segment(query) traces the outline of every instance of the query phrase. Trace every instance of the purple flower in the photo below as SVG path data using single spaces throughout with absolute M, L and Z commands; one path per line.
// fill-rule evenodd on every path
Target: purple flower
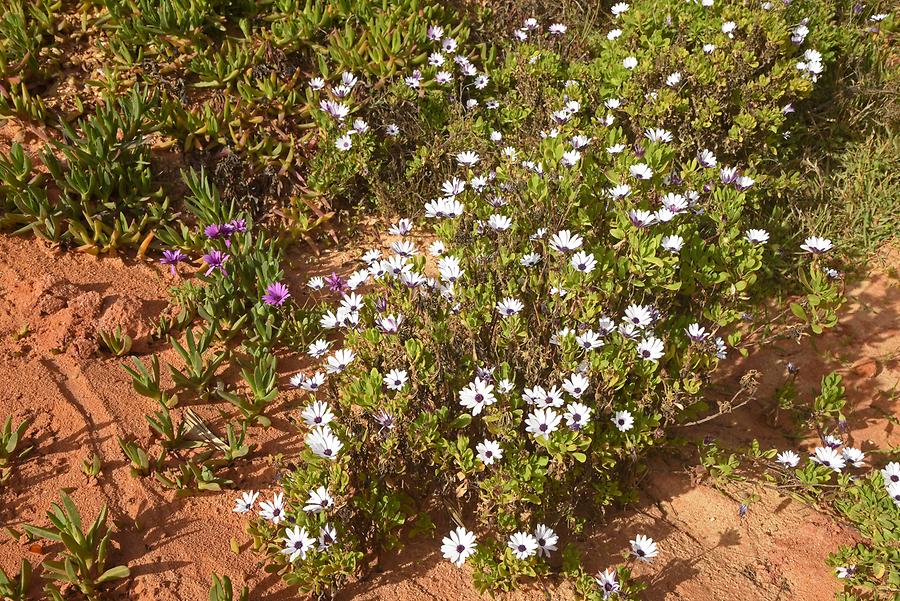
M 495 368 L 487 367 L 476 367 L 476 376 L 488 382 L 493 382 L 494 380 L 493 373 Z
M 247 231 L 246 221 L 243 219 L 235 219 L 227 224 L 234 233 L 243 233 Z
M 169 265 L 171 270 L 172 275 L 176 275 L 175 265 L 179 262 L 188 260 L 188 256 L 184 254 L 181 250 L 175 249 L 177 250 L 167 250 L 163 251 L 163 256 L 160 260 L 160 264 Z
M 741 503 L 739 507 L 739 509 L 738 513 L 740 518 L 744 518 L 747 513 L 748 509 L 747 505 L 743 503 Z
M 205 235 L 209 238 L 218 238 L 224 234 L 223 227 L 218 224 L 212 224 L 207 226 L 204 230 Z
M 373 415 L 374 418 L 379 425 L 384 429 L 391 430 L 394 426 L 395 420 L 393 416 L 388 412 L 383 409 L 381 409 Z
M 212 250 L 201 258 L 209 265 L 209 268 L 204 275 L 209 276 L 215 269 L 219 269 L 226 277 L 228 274 L 224 267 L 224 264 L 231 256 L 219 250 Z
M 333 271 L 332 274 L 324 279 L 329 288 L 333 292 L 342 292 L 348 289 L 348 287 L 344 279 L 339 276 Z
M 279 282 L 268 285 L 266 290 L 266 294 L 262 297 L 265 303 L 269 305 L 282 305 L 290 295 L 288 288 L 283 284 Z
M 637 143 L 634 147 L 634 153 L 635 157 L 639 159 L 643 157 L 645 153 L 645 148 L 642 146 L 638 144 Z
M 388 299 L 384 296 L 380 296 L 376 301 L 375 307 L 378 312 L 382 313 L 386 311 L 388 306 Z

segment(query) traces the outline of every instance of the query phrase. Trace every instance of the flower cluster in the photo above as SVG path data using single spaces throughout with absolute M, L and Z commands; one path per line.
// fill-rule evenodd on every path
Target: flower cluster
M 564 62 L 555 50 L 567 27 L 529 19 L 512 35 L 517 42 L 497 71 L 485 73 L 461 44 L 439 27 L 430 28 L 428 62 L 402 75 L 390 92 L 411 111 L 430 110 L 459 119 L 436 133 L 446 137 L 440 147 L 418 154 L 409 169 L 414 174 L 424 154 L 438 157 L 417 209 L 388 228 L 384 243 L 364 253 L 347 276 L 313 277 L 307 285 L 322 303 L 319 325 L 323 334 L 307 346 L 314 365 L 290 379 L 305 400 L 301 416 L 307 450 L 282 480 L 279 514 L 289 516 L 287 527 L 266 507 L 252 531 L 273 562 L 289 564 L 286 578 L 307 590 L 327 590 L 353 571 L 364 549 L 394 547 L 408 525 L 431 523 L 419 500 L 453 495 L 474 529 L 456 528 L 442 540 L 441 551 L 453 564 L 474 563 L 479 589 L 509 588 L 521 578 L 547 572 L 549 554 L 572 543 L 572 533 L 588 518 L 575 511 L 581 499 L 604 505 L 623 498 L 621 471 L 657 439 L 661 429 L 701 402 L 702 384 L 740 341 L 759 275 L 771 256 L 769 231 L 757 217 L 767 175 L 758 171 L 756 157 L 696 142 L 697 132 L 670 124 L 659 102 L 691 104 L 691 87 L 712 60 L 713 47 L 694 62 L 670 70 L 640 94 L 636 84 L 657 50 L 628 41 L 639 25 L 626 3 L 613 9 L 615 25 L 595 62 Z M 359 117 L 351 127 L 348 100 L 359 83 L 346 73 L 335 86 L 316 79 L 326 131 L 338 131 L 337 150 L 348 151 L 360 132 L 383 131 L 371 144 L 393 148 L 394 122 L 371 128 Z M 514 103 L 520 89 L 539 80 L 547 105 L 523 115 Z M 595 584 L 605 597 L 621 589 L 620 568 L 597 575 Z M 647 561 L 657 555 L 656 542 L 639 535 L 631 542 L 634 557 Z M 717 46 L 739 45 L 737 24 L 730 20 L 718 27 Z M 804 264 L 814 286 L 829 287 L 819 259 Z M 811 236 L 799 248 L 817 256 L 830 250 L 831 242 Z M 264 302 L 276 306 L 288 291 L 269 288 Z M 835 457 L 823 450 L 816 460 L 836 468 Z M 838 458 L 855 463 L 864 458 L 848 450 Z M 702 19 L 688 6 L 680 17 Z

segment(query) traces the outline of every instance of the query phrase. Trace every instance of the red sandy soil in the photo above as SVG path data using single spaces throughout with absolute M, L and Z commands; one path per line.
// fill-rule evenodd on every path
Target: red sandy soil
M 70 492 L 86 519 L 93 519 L 102 504 L 108 504 L 114 527 L 113 561 L 130 565 L 133 577 L 106 596 L 111 599 L 192 601 L 206 599 L 211 573 L 228 574 L 239 584 L 248 583 L 253 601 L 275 601 L 300 598 L 264 572 L 243 531 L 243 519 L 232 512 L 236 491 L 181 499 L 152 481 L 132 478 L 116 437 L 134 437 L 146 445 L 151 438 L 143 415 L 155 409 L 151 401 L 134 393 L 120 360 L 98 350 L 97 331 L 120 325 L 136 338 L 135 353 L 162 352 L 162 359 L 177 364 L 171 352 L 149 340 L 150 325 L 167 309 L 167 289 L 178 281 L 154 263 L 58 253 L 34 239 L 0 238 L 0 417 L 33 418 L 30 434 L 37 449 L 0 491 L 0 526 L 20 527 L 24 523 L 46 524 L 44 515 L 61 488 Z M 745 518 L 738 518 L 739 496 L 724 494 L 706 482 L 696 482 L 698 471 L 674 455 L 652 457 L 648 474 L 641 482 L 638 504 L 607 514 L 605 527 L 585 536 L 581 542 L 587 567 L 597 571 L 619 563 L 630 538 L 641 532 L 659 541 L 660 555 L 653 563 L 636 566 L 635 574 L 650 583 L 645 599 L 822 601 L 832 597 L 839 584 L 823 561 L 838 545 L 853 541 L 853 531 L 805 506 L 764 490 Z M 729 398 L 745 369 L 761 371 L 759 398 L 732 414 L 680 433 L 694 440 L 709 434 L 736 446 L 758 437 L 765 445 L 796 449 L 771 418 L 771 393 L 782 380 L 786 361 L 800 366 L 801 390 L 811 390 L 829 369 L 839 369 L 846 377 L 854 443 L 866 450 L 899 444 L 900 436 L 885 416 L 898 414 L 900 285 L 886 264 L 850 291 L 851 304 L 838 327 L 821 338 L 767 348 L 765 353 L 734 364 L 713 389 L 713 398 Z M 483 599 L 472 588 L 467 568 L 458 569 L 440 558 L 438 539 L 413 541 L 401 554 L 383 559 L 380 571 L 348 587 L 337 598 L 378 601 Z M 296 452 L 301 438 L 286 419 L 299 405 L 297 393 L 283 393 L 270 430 L 261 435 L 252 470 L 235 481 L 239 489 L 262 489 L 270 497 L 277 471 L 267 455 Z M 23 556 L 35 564 L 54 548 L 35 549 L 5 536 L 0 542 L 0 568 L 14 572 Z M 499 597 L 518 601 L 574 598 L 569 587 L 550 584 Z M 350 270 L 346 254 L 333 252 L 316 259 L 317 273 Z M 92 482 L 81 471 L 81 462 L 94 452 L 103 458 L 102 474 Z M 310 259 L 297 258 L 287 270 L 308 275 Z M 194 407 L 213 424 L 219 415 L 214 407 Z M 241 547 L 239 555 L 229 549 L 233 536 Z M 897 255 L 884 261 L 897 266 Z M 299 368 L 284 360 L 282 367 Z

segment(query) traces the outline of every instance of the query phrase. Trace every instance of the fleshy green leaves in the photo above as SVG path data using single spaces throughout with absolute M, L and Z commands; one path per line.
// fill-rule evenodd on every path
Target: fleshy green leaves
M 62 504 L 53 504 L 47 516 L 53 528 L 42 528 L 30 525 L 24 525 L 25 532 L 34 537 L 63 543 L 63 547 L 58 560 L 46 560 L 43 564 L 45 578 L 53 583 L 47 586 L 55 588 L 55 583 L 67 583 L 75 586 L 91 601 L 99 601 L 102 597 L 101 585 L 129 577 L 130 572 L 127 566 L 121 565 L 106 569 L 106 565 L 110 542 L 110 529 L 106 526 L 107 508 L 104 506 L 88 530 L 84 532 L 80 514 L 74 502 L 66 493 L 61 492 Z

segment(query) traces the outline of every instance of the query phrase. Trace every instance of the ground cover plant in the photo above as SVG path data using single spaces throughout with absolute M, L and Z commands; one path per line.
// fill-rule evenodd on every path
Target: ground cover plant
M 653 39 L 637 49 L 627 47 L 628 7 L 618 6 L 620 28 L 599 42 L 598 54 L 567 63 L 556 51 L 566 26 L 526 21 L 514 35 L 522 41 L 496 70 L 484 74 L 461 52 L 454 68 L 470 80 L 446 95 L 440 87 L 456 81 L 437 47 L 458 49 L 437 34 L 431 70 L 414 72 L 396 85 L 394 103 L 420 102 L 425 123 L 442 131 L 441 114 L 454 124 L 440 150 L 416 148 L 412 169 L 422 168 L 426 155 L 445 178 L 423 209 L 436 224 L 428 237 L 434 278 L 430 278 L 424 251 L 409 238 L 415 225 L 405 218 L 391 228 L 400 237 L 385 260 L 376 248 L 364 255 L 369 267 L 354 274 L 338 307 L 321 318 L 323 327 L 345 330 L 341 348 L 328 355 L 322 372 L 297 378 L 301 388 L 311 378 L 313 392 L 305 414 L 310 455 L 283 483 L 286 497 L 277 496 L 276 519 L 259 522 L 258 543 L 287 556 L 288 578 L 316 592 L 330 590 L 366 549 L 395 545 L 403 528 L 428 526 L 427 508 L 410 493 L 427 490 L 461 522 L 474 520 L 477 527 L 458 526 L 444 541 L 444 556 L 457 563 L 474 562 L 476 585 L 485 590 L 512 588 L 521 577 L 547 573 L 547 557 L 564 546 L 559 537 L 582 529 L 581 504 L 591 513 L 627 495 L 618 484 L 623 465 L 653 442 L 655 431 L 695 408 L 704 379 L 740 340 L 755 285 L 770 234 L 751 220 L 761 204 L 753 154 L 744 166 L 722 164 L 709 148 L 691 148 L 691 131 L 668 131 L 665 116 L 700 68 L 647 77 L 656 87 L 639 95 L 628 90 L 642 59 L 655 67 Z M 832 243 L 811 236 L 801 246 L 813 259 L 801 274 L 810 296 L 792 310 L 816 331 L 833 324 L 841 294 L 822 257 Z M 771 68 L 784 78 L 782 93 L 766 79 L 775 103 L 807 92 L 824 68 L 812 49 L 813 69 L 797 69 L 794 45 L 788 57 Z M 725 46 L 694 54 L 700 64 L 730 50 L 736 23 L 718 17 L 697 35 Z M 774 105 L 765 113 L 776 125 L 760 133 L 759 152 L 777 135 L 786 110 Z M 338 116 L 334 153 L 353 154 L 357 133 L 341 133 Z M 654 542 L 636 536 L 632 549 L 642 560 L 655 553 Z M 521 92 L 540 86 L 540 105 L 520 101 Z M 374 276 L 376 286 L 368 301 L 355 290 Z M 679 18 L 689 21 L 707 9 L 689 6 Z M 324 356 L 331 343 L 323 338 L 310 349 Z M 789 182 L 790 174 L 770 174 L 773 187 Z M 294 517 L 286 532 L 279 525 L 284 514 Z M 698 298 L 701 314 L 683 313 Z M 611 587 L 620 586 L 614 571 L 605 576 Z M 337 377 L 341 383 L 328 390 L 320 385 Z M 504 103 L 505 83 L 516 102 Z
M 38 142 L 14 141 L 0 159 L 0 227 L 75 252 L 122 255 L 159 262 L 173 279 L 170 308 L 155 324 L 151 352 L 133 356 L 135 339 L 121 327 L 97 330 L 98 348 L 121 363 L 136 393 L 147 399 L 147 436 L 118 437 L 123 467 L 147 486 L 181 497 L 237 491 L 235 505 L 264 569 L 310 598 L 328 598 L 371 572 L 379 558 L 418 537 L 432 538 L 445 560 L 470 567 L 476 590 L 494 595 L 546 579 L 567 580 L 581 599 L 637 599 L 648 584 L 632 576 L 636 564 L 657 559 L 661 543 L 635 530 L 619 561 L 589 572 L 579 542 L 611 509 L 634 503 L 648 452 L 673 445 L 673 428 L 728 414 L 755 396 L 757 381 L 747 376 L 732 399 L 711 402 L 707 390 L 722 366 L 778 340 L 820 334 L 838 323 L 850 263 L 890 236 L 895 217 L 890 185 L 860 193 L 852 169 L 860 162 L 850 134 L 838 174 L 810 179 L 808 164 L 826 167 L 809 147 L 820 126 L 821 98 L 842 87 L 845 66 L 857 60 L 888 86 L 896 77 L 882 72 L 894 18 L 877 7 L 811 0 L 778 3 L 648 0 L 608 5 L 577 25 L 549 15 L 415 0 L 276 0 L 271 2 L 150 0 L 71 3 L 15 0 L 0 19 L 0 116 Z M 830 560 L 848 598 L 896 594 L 899 491 L 895 456 L 854 475 L 868 456 L 845 442 L 841 378 L 830 375 L 816 400 L 803 404 L 786 384 L 777 401 L 822 442 L 805 461 L 794 450 L 701 448 L 701 465 L 724 487 L 772 486 L 857 526 L 865 542 L 837 549 Z M 42 562 L 46 598 L 98 598 L 131 572 L 112 557 L 105 507 L 85 534 L 74 502 L 65 491 L 47 519 L 11 532 L 16 540 L 61 542 L 60 559 Z M 351 269 L 298 281 L 287 258 L 340 240 L 335 223 L 373 214 L 385 227 L 387 244 L 353 252 Z M 34 451 L 26 422 L 7 420 L 0 434 L 0 488 Z M 298 454 L 263 458 L 258 440 L 280 413 L 289 413 L 290 436 L 304 441 Z M 261 460 L 275 462 L 279 475 L 266 497 L 240 486 L 243 474 Z M 33 568 L 24 561 L 18 575 L 0 574 L 0 597 L 22 599 Z M 891 178 L 897 157 L 893 130 L 879 131 L 879 172 Z M 211 574 L 210 599 L 249 598 L 227 575 Z M 830 212 L 825 190 L 866 197 L 860 218 L 853 205 Z M 101 477 L 105 459 L 94 453 L 80 467 L 88 478 Z M 65 78 L 65 50 L 77 50 L 82 69 Z
M 891 598 L 897 594 L 900 576 L 896 544 L 898 530 L 896 508 L 900 499 L 900 462 L 888 461 L 881 470 L 868 468 L 866 453 L 846 442 L 853 434 L 847 429 L 844 411 L 847 403 L 841 376 L 834 372 L 822 378 L 820 393 L 811 403 L 798 399 L 794 382 L 797 373 L 791 373 L 779 392 L 779 406 L 795 414 L 798 427 L 815 430 L 821 442 L 806 462 L 793 450 L 762 449 L 756 440 L 748 449 L 722 449 L 713 444 L 702 450 L 704 464 L 712 476 L 724 485 L 735 487 L 744 500 L 740 511 L 750 511 L 757 487 L 774 487 L 804 502 L 818 505 L 848 520 L 860 532 L 861 542 L 839 548 L 827 560 L 835 568 L 837 577 L 844 582 L 840 599 L 872 598 Z M 875 450 L 892 458 L 897 459 L 895 450 Z

